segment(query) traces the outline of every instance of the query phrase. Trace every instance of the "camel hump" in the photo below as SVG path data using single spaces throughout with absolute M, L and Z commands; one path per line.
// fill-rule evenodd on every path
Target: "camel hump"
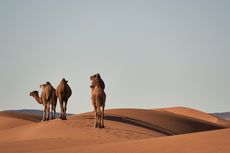
M 72 91 L 69 85 L 66 83 L 64 86 L 63 90 L 61 90 L 61 95 L 66 99 L 67 99 L 72 95 Z
M 70 97 L 72 95 L 72 91 L 69 85 L 67 83 L 66 85 L 67 97 Z
M 48 84 L 44 84 L 39 87 L 42 87 L 43 92 L 42 90 L 42 96 L 45 100 L 49 100 L 51 96 L 52 92 L 52 87 L 50 83 Z
M 103 80 L 101 79 L 100 78 L 99 83 L 100 87 L 104 90 L 105 88 L 105 84 Z
M 57 97 L 61 97 L 65 99 L 67 99 L 72 95 L 72 91 L 69 85 L 68 86 L 68 81 L 63 78 L 60 82 L 58 86 L 57 85 L 56 93 Z

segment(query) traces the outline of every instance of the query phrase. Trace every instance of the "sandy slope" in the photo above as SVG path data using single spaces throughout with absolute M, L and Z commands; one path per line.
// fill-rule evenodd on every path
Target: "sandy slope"
M 10 112 L 0 112 L 0 130 L 8 129 L 12 128 L 16 128 L 21 126 L 31 124 L 39 121 L 40 119 L 40 117 L 35 115 L 27 114 L 22 113 L 19 115 L 18 113 Z
M 100 153 L 104 152 L 115 153 L 128 153 L 126 152 L 135 153 L 152 153 L 156 152 L 165 153 L 230 153 L 230 144 L 229 140 L 230 134 L 230 129 L 225 129 L 223 130 L 219 130 L 204 132 L 189 134 L 175 136 L 155 138 L 146 139 L 131 141 L 119 142 L 102 144 L 98 144 L 87 146 L 78 146 L 66 147 L 58 148 L 42 149 L 42 152 L 49 153 L 53 152 L 58 153 L 66 152 L 71 153 L 79 152 L 86 153 Z M 39 153 L 41 150 L 39 151 L 35 151 L 35 153 Z
M 228 124 L 228 125 L 230 128 L 229 121 L 227 121 L 216 116 L 200 111 L 190 108 L 182 107 L 170 107 L 172 108 L 168 108 L 156 109 L 159 111 L 164 111 L 173 113 L 185 116 L 187 116 L 198 119 L 204 120 L 206 121 L 215 123 L 224 125 Z
M 26 153 L 31 152 L 81 152 L 126 152 L 131 150 L 131 152 L 154 151 L 168 150 L 173 149 L 178 152 L 180 149 L 176 148 L 181 145 L 190 146 L 195 148 L 200 151 L 204 149 L 206 145 L 210 145 L 216 141 L 224 145 L 224 149 L 228 149 L 225 141 L 230 132 L 229 130 L 220 130 L 208 132 L 196 133 L 192 133 L 195 132 L 222 129 L 224 125 L 203 120 L 197 119 L 196 114 L 192 117 L 185 114 L 181 115 L 164 111 L 137 109 L 115 109 L 106 111 L 105 129 L 92 129 L 93 123 L 92 113 L 87 113 L 76 115 L 69 117 L 67 121 L 62 121 L 58 119 L 47 122 L 40 122 L 40 117 L 26 114 L 16 113 L 0 113 L 0 144 L 1 152 L 7 153 L 22 152 Z M 191 133 L 193 134 L 181 135 L 177 135 L 186 133 Z M 171 147 L 165 147 L 165 145 L 169 145 Z

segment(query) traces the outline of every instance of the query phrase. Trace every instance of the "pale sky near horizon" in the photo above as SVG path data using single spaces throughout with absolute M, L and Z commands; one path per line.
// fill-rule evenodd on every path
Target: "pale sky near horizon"
M 90 83 L 89 76 L 99 71 L 106 85 L 105 91 L 107 95 L 106 108 L 155 108 L 181 106 L 189 107 L 208 112 L 217 112 L 230 111 L 230 1 L 224 0 L 168 0 L 164 1 L 160 0 L 78 0 L 72 1 L 48 0 L 19 0 L 0 0 L 0 75 L 0 110 L 17 109 L 43 109 L 42 105 L 37 104 L 33 98 L 28 95 L 31 90 L 39 90 L 39 85 L 49 80 L 55 88 L 63 77 L 67 79 L 72 90 L 73 94 L 68 103 L 67 112 L 72 113 L 78 113 L 92 110 L 90 95 Z M 60 108 L 58 103 L 57 112 Z

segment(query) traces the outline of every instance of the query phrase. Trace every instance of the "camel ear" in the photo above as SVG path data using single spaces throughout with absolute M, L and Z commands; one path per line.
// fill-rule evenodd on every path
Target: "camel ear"
M 41 83 L 40 88 L 45 87 L 46 84 L 42 84 Z
M 98 79 L 101 79 L 101 77 L 99 73 L 97 73 L 96 76 Z

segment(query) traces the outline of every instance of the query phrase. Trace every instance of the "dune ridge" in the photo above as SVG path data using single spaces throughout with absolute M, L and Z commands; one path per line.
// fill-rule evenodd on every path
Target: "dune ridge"
M 221 118 L 204 112 L 190 108 L 184 107 L 171 107 L 169 108 L 155 109 L 159 111 L 164 111 L 180 115 L 187 116 L 189 117 L 198 119 L 210 122 L 215 123 L 226 126 L 226 124 L 229 128 L 230 126 L 229 121 L 225 120 Z

